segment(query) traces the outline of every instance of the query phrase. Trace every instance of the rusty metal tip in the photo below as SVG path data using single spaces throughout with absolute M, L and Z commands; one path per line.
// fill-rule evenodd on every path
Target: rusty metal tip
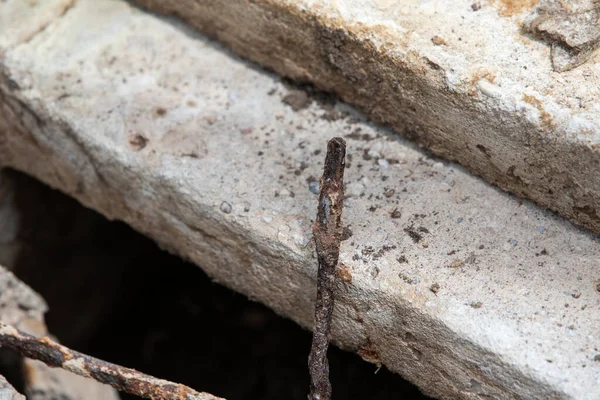
M 340 137 L 335 137 L 331 139 L 330 140 L 328 144 L 333 145 L 335 145 L 345 147 L 346 145 L 346 143 L 344 139 Z

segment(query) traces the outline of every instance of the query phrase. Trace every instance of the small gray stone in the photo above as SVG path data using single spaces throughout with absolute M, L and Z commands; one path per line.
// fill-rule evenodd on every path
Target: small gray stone
M 223 201 L 220 206 L 220 211 L 224 212 L 222 213 L 230 214 L 232 210 L 232 206 L 227 202 Z
M 319 194 L 319 182 L 315 181 L 310 181 L 308 184 L 309 190 L 314 194 Z

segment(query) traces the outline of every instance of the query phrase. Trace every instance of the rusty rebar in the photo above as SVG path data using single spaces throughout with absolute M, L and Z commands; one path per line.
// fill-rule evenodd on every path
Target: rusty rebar
M 51 367 L 61 368 L 81 376 L 94 379 L 99 382 L 110 385 L 116 389 L 130 394 L 149 399 L 164 400 L 224 400 L 210 394 L 196 391 L 186 386 L 153 377 L 132 369 L 113 364 L 72 350 L 53 341 L 47 337 L 37 338 L 21 331 L 12 326 L 0 322 L 0 347 L 10 348 L 23 356 L 41 361 Z
M 320 182 L 320 189 L 317 216 L 313 226 L 313 233 L 318 261 L 317 290 L 317 296 L 315 306 L 315 318 L 313 339 L 309 359 L 310 385 L 310 400 L 329 400 L 331 396 L 331 385 L 329 379 L 329 367 L 327 357 L 334 303 L 335 272 L 338 261 L 342 231 L 341 219 L 344 195 L 343 184 L 346 144 L 343 138 L 336 137 L 329 141 L 326 155 L 323 175 Z

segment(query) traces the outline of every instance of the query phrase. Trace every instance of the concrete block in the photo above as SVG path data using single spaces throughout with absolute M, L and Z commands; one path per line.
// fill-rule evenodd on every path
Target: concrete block
M 600 395 L 600 300 L 599 239 L 556 215 L 484 183 L 459 166 L 431 156 L 370 122 L 352 108 L 318 94 L 293 91 L 276 77 L 238 59 L 217 45 L 170 20 L 163 20 L 117 0 L 82 0 L 32 38 L 5 51 L 0 66 L 0 164 L 25 171 L 111 218 L 123 220 L 164 247 L 201 266 L 215 280 L 264 303 L 308 329 L 312 324 L 317 268 L 310 226 L 316 212 L 316 181 L 322 171 L 325 143 L 332 136 L 344 136 L 348 142 L 347 196 L 344 214 L 346 238 L 342 245 L 333 332 L 334 343 L 409 378 L 428 394 L 443 399 L 597 399 Z M 464 83 L 480 101 L 447 123 L 484 128 L 491 115 L 483 112 L 495 98 L 482 95 L 490 86 Z M 451 90 L 441 93 L 425 92 L 430 100 L 438 96 L 461 105 L 472 95 Z M 512 142 L 490 134 L 482 145 L 493 156 Z M 538 121 L 531 119 L 530 131 L 510 131 L 516 140 L 528 140 Z M 507 118 L 497 128 L 506 134 L 515 120 L 508 111 L 497 112 Z M 343 32 L 323 30 L 325 36 L 347 43 Z M 473 164 L 489 158 L 481 150 L 473 150 Z M 566 179 L 581 165 L 576 163 L 555 179 Z M 565 138 L 547 139 L 547 148 L 556 148 Z M 484 11 L 481 18 L 493 23 L 495 10 Z M 533 149 L 515 147 L 512 153 L 517 167 L 519 152 Z M 541 61 L 542 44 L 529 43 Z M 432 118 L 438 115 L 433 103 L 425 103 Z M 270 2 L 247 2 L 248 7 L 259 7 Z M 406 81 L 426 81 L 408 74 Z M 538 115 L 524 105 L 524 115 Z M 315 60 L 316 53 L 308 51 L 304 57 Z M 223 0 L 224 12 L 233 3 Z
M 600 232 L 600 185 L 598 141 L 600 130 L 600 111 L 597 101 L 600 94 L 598 53 L 593 52 L 600 40 L 597 9 L 592 0 L 580 0 L 565 2 L 541 1 L 538 18 L 537 1 L 435 0 L 431 1 L 351 0 L 222 0 L 135 0 L 153 11 L 178 16 L 203 32 L 225 43 L 238 54 L 297 80 L 311 82 L 322 89 L 336 93 L 344 100 L 359 107 L 375 121 L 387 124 L 405 137 L 417 142 L 439 156 L 458 162 L 475 174 L 504 189 L 537 202 L 596 232 Z

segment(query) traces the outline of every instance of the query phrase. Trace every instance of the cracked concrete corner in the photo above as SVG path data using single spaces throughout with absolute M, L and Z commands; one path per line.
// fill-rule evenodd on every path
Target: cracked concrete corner
M 549 45 L 523 34 L 522 25 L 536 10 L 536 1 L 507 1 L 437 0 L 425 3 L 354 0 L 327 1 L 317 0 L 262 0 L 258 1 L 224 0 L 216 8 L 212 2 L 197 0 L 134 0 L 139 4 L 158 13 L 177 16 L 202 32 L 218 39 L 238 54 L 284 75 L 334 93 L 367 113 L 374 121 L 387 124 L 404 137 L 414 140 L 437 155 L 461 164 L 490 183 L 556 211 L 578 224 L 600 233 L 600 175 L 589 172 L 599 164 L 600 113 L 597 107 L 600 73 L 592 50 L 596 45 L 597 39 L 572 41 L 569 33 L 562 35 L 569 47 Z M 568 18 L 588 18 L 598 13 L 594 7 L 585 14 L 569 14 Z M 547 19 L 535 29 L 555 30 Z M 589 30 L 595 38 L 595 24 L 578 25 Z M 592 0 L 579 0 L 568 5 L 586 4 Z M 553 67 L 566 71 L 560 74 L 554 72 Z M 553 21 L 562 21 L 555 13 Z

